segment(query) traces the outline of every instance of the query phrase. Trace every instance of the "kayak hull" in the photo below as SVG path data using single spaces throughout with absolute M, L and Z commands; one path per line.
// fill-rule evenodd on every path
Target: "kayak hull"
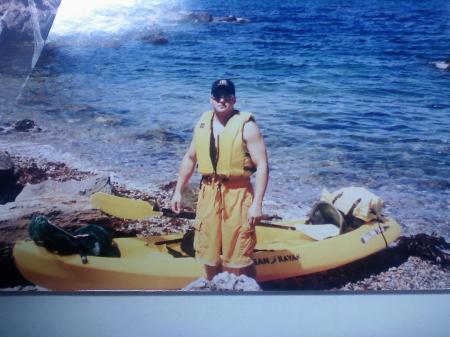
M 168 253 L 168 249 L 180 251 L 179 243 L 171 243 L 161 244 L 161 242 L 180 238 L 182 235 L 167 235 L 144 238 L 116 238 L 115 240 L 122 254 L 121 258 L 88 256 L 88 263 L 83 264 L 79 255 L 71 255 L 63 256 L 51 253 L 30 240 L 18 241 L 14 247 L 13 254 L 16 266 L 23 276 L 32 283 L 48 289 L 60 291 L 93 290 L 173 290 L 182 288 L 194 280 L 205 276 L 203 266 L 190 257 L 185 256 L 175 257 Z M 256 227 L 258 243 L 255 250 L 254 259 L 258 281 L 268 281 L 316 273 L 339 267 L 371 255 L 385 248 L 400 236 L 401 228 L 395 220 L 388 218 L 384 222 L 365 224 L 351 232 L 320 241 L 316 241 L 297 231 L 276 228 Z

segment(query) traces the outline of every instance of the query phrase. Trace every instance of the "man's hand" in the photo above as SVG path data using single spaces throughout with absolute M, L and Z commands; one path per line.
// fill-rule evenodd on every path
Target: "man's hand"
M 262 207 L 261 203 L 257 202 L 254 201 L 248 210 L 248 216 L 247 214 L 248 222 L 251 226 L 256 226 L 260 221 L 263 216 L 262 211 Z
M 182 192 L 187 184 L 194 171 L 197 160 L 196 156 L 195 143 L 193 139 L 187 151 L 182 160 L 179 171 L 179 175 L 173 196 L 171 202 L 171 207 L 172 211 L 179 215 L 181 208 Z
M 172 211 L 178 214 L 180 213 L 181 209 L 181 200 L 182 198 L 181 193 L 176 191 L 173 196 L 171 202 L 171 207 Z

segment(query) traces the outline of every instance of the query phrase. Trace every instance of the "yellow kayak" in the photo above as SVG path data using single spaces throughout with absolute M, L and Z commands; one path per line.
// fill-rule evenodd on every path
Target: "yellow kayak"
M 50 252 L 29 240 L 20 241 L 14 246 L 13 254 L 16 266 L 23 276 L 31 282 L 44 288 L 61 291 L 88 290 L 169 290 L 180 289 L 200 277 L 204 277 L 203 266 L 190 257 L 182 253 L 179 240 L 182 235 L 166 235 L 143 238 L 118 238 L 114 239 L 120 249 L 121 257 L 106 257 L 88 256 L 88 264 L 83 264 L 79 255 L 61 256 Z M 370 255 L 384 249 L 400 236 L 401 229 L 398 223 L 390 217 L 381 223 L 375 222 L 362 225 L 353 231 L 326 239 L 317 241 L 299 231 L 265 227 L 256 227 L 258 243 L 254 255 L 258 281 L 268 281 L 315 273 L 339 267 Z M 180 254 L 173 254 L 174 250 Z

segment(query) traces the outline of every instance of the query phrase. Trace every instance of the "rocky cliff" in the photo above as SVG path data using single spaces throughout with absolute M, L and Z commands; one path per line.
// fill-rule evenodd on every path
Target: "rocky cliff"
M 14 70 L 14 75 L 28 75 L 38 60 L 54 19 L 61 0 L 0 0 L 0 61 L 1 63 L 0 72 Z

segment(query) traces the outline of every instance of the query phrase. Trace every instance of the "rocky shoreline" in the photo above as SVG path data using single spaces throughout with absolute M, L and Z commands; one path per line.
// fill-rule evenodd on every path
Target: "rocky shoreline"
M 9 185 L 18 194 L 10 201 L 0 206 L 0 273 L 5 276 L 0 283 L 1 290 L 14 291 L 32 291 L 45 289 L 32 285 L 20 276 L 12 261 L 12 247 L 16 241 L 28 237 L 27 227 L 34 214 L 45 214 L 56 224 L 71 231 L 88 223 L 103 225 L 114 237 L 133 236 L 145 236 L 174 233 L 184 233 L 193 225 L 192 221 L 173 218 L 156 218 L 138 222 L 109 217 L 90 207 L 87 195 L 83 195 L 80 191 L 90 191 L 104 190 L 116 195 L 154 201 L 162 207 L 167 207 L 174 187 L 174 181 L 162 186 L 154 196 L 140 190 L 132 190 L 116 182 L 111 182 L 109 177 L 99 176 L 92 172 L 85 172 L 74 169 L 65 163 L 55 162 L 42 158 L 28 158 L 11 155 L 10 160 L 14 168 L 9 170 L 14 183 Z M 362 260 L 337 269 L 312 275 L 277 281 L 264 282 L 259 285 L 263 291 L 286 290 L 328 291 L 431 290 L 450 289 L 450 272 L 449 245 L 443 238 L 433 237 L 423 234 L 402 238 L 392 247 Z M 187 197 L 189 210 L 194 210 L 196 191 L 190 190 Z M 191 287 L 192 290 L 222 290 L 221 286 L 214 285 L 209 288 L 201 282 L 200 288 Z M 57 183 L 64 184 L 64 193 L 59 193 L 55 187 Z M 226 280 L 220 280 L 221 284 L 232 281 L 228 276 Z M 37 198 L 44 201 L 39 203 L 29 201 Z M 8 170 L 2 165 L 2 174 Z

